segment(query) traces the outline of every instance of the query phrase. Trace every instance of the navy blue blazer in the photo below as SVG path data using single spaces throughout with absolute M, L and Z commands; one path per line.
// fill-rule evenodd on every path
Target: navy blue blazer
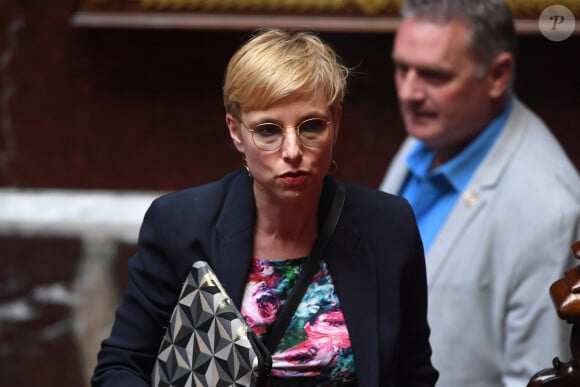
M 240 306 L 252 256 L 255 205 L 251 178 L 242 170 L 228 175 L 217 182 L 165 195 L 154 201 L 146 213 L 140 232 L 137 253 L 129 262 L 129 281 L 123 302 L 118 309 L 110 337 L 103 341 L 92 381 L 93 386 L 137 387 L 149 385 L 151 372 L 164 332 L 178 298 L 181 286 L 193 262 L 199 260 L 208 260 L 236 305 Z M 347 184 L 344 209 L 325 256 L 343 311 L 352 344 L 359 386 L 385 386 L 425 387 L 434 385 L 438 375 L 431 363 L 430 332 L 426 317 L 427 295 L 425 265 L 422 245 L 411 208 L 405 200 L 380 191 Z M 334 180 L 326 177 L 318 213 L 319 226 L 329 210 L 336 187 Z

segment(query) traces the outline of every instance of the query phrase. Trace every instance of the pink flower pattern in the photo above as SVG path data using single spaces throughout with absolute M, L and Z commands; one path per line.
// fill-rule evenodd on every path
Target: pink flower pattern
M 272 374 L 278 377 L 288 378 L 307 377 L 316 380 L 338 382 L 352 380 L 355 376 L 354 358 L 347 326 L 326 263 L 323 262 L 318 273 L 314 277 L 287 330 L 273 355 L 273 367 Z M 241 311 L 249 325 L 259 337 L 263 337 L 273 324 L 280 309 L 287 298 L 301 269 L 304 259 L 282 260 L 274 260 L 254 259 L 246 285 Z

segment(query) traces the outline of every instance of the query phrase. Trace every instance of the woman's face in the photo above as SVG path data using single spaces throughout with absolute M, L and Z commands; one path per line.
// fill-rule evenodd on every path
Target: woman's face
M 333 115 L 327 104 L 326 99 L 319 95 L 314 97 L 304 94 L 293 94 L 262 110 L 241 110 L 241 123 L 230 115 L 226 114 L 226 120 L 232 140 L 238 151 L 245 155 L 247 165 L 254 180 L 254 189 L 257 200 L 280 201 L 295 200 L 307 197 L 315 199 L 320 195 L 322 188 L 322 181 L 328 170 L 332 159 L 333 150 L 337 137 L 341 112 L 339 108 Z M 284 134 L 280 147 L 273 150 L 261 150 L 253 140 L 251 130 L 264 123 L 273 123 L 282 128 Z M 316 146 L 305 146 L 297 135 L 296 126 L 311 118 L 320 118 L 331 122 L 326 128 L 325 134 Z M 303 130 L 304 136 L 307 130 Z

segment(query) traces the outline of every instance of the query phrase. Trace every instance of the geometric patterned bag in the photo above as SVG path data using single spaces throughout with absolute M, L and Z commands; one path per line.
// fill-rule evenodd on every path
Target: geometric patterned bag
M 210 387 L 233 386 L 261 386 L 271 369 L 272 360 L 269 352 L 261 341 L 254 334 L 230 299 L 213 271 L 205 261 L 198 261 L 193 264 L 184 284 L 177 304 L 172 314 L 169 326 L 162 341 L 152 373 L 152 387 L 186 387 L 199 386 Z

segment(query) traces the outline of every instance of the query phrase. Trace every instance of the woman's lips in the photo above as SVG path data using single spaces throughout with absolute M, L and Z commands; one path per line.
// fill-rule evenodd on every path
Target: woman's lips
M 306 178 L 306 174 L 301 172 L 290 172 L 292 173 L 288 173 L 281 175 L 281 178 L 286 184 L 291 185 L 297 185 L 303 183 Z

